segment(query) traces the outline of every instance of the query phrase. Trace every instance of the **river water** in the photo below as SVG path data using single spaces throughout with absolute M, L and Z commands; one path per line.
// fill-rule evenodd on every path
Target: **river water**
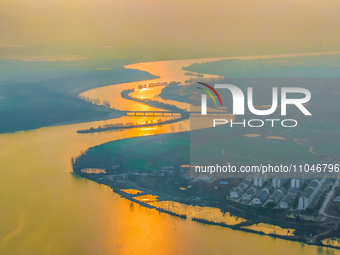
M 301 254 L 334 254 L 336 250 L 317 247 L 229 229 L 217 226 L 206 225 L 168 215 L 133 203 L 112 192 L 109 187 L 71 175 L 71 159 L 90 147 L 114 140 L 144 135 L 150 135 L 191 129 L 188 121 L 160 127 L 152 127 L 87 134 L 77 134 L 76 130 L 114 123 L 142 122 L 151 118 L 124 117 L 119 119 L 41 128 L 34 130 L 0 135 L 0 254 L 162 254 Z M 114 85 L 83 92 L 85 96 L 111 101 L 111 105 L 121 110 L 151 110 L 154 108 L 119 97 L 122 90 L 136 87 L 140 84 L 147 84 L 151 82 L 176 81 L 183 81 L 189 78 L 181 68 L 199 60 L 180 60 L 135 64 L 127 67 L 148 71 L 162 77 L 155 80 Z M 161 87 L 134 91 L 134 96 L 142 98 L 155 98 L 161 101 L 157 96 Z M 187 104 L 161 100 L 185 108 L 189 108 Z M 204 76 L 210 78 L 215 76 Z

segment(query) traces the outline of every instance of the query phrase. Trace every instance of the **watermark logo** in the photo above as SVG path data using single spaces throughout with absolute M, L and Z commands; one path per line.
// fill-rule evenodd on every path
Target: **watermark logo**
M 281 90 L 281 115 L 286 115 L 286 109 L 288 104 L 294 105 L 305 115 L 312 115 L 305 107 L 303 104 L 308 102 L 311 98 L 311 94 L 310 91 L 304 88 L 290 87 L 282 87 Z M 244 115 L 244 95 L 241 89 L 234 85 L 228 84 L 215 84 L 215 88 L 220 88 L 227 89 L 231 92 L 233 100 L 233 115 Z M 248 108 L 252 114 L 263 116 L 273 114 L 277 108 L 278 104 L 278 88 L 273 86 L 272 93 L 272 104 L 270 108 L 265 110 L 259 110 L 254 107 L 253 102 L 253 88 L 248 86 L 247 90 L 248 98 L 247 102 L 248 104 Z M 206 94 L 201 94 L 201 115 L 207 115 L 207 99 Z M 291 99 L 287 98 L 287 93 L 299 93 L 304 94 L 304 98 L 299 98 Z M 197 82 L 207 87 L 213 91 L 219 100 L 222 107 L 222 102 L 220 97 L 216 90 L 211 86 L 205 83 Z M 212 94 L 208 90 L 198 87 L 197 87 L 205 92 L 210 95 L 216 105 L 216 101 Z
M 205 94 L 201 94 L 201 113 L 202 115 L 206 115 L 207 113 L 207 95 Z M 217 97 L 218 98 L 221 105 L 223 107 L 222 102 L 220 97 L 216 90 L 211 86 L 205 83 L 199 82 L 198 83 L 205 86 L 211 90 Z M 203 88 L 197 87 L 197 88 L 202 90 L 208 94 L 213 100 L 215 104 L 216 107 L 217 105 L 216 101 L 214 97 L 209 90 Z
M 303 114 L 307 116 L 313 115 L 308 111 L 304 105 L 311 99 L 311 95 L 310 91 L 304 88 L 298 87 L 282 87 L 280 91 L 281 101 L 281 115 L 283 116 L 287 115 L 287 105 L 295 105 Z M 208 88 L 216 95 L 220 102 L 222 107 L 222 101 L 219 95 L 215 89 L 228 89 L 232 95 L 233 107 L 232 111 L 233 115 L 245 115 L 245 97 L 241 89 L 235 85 L 229 84 L 215 84 L 214 88 L 207 84 L 201 82 L 197 82 L 202 85 Z M 269 109 L 264 109 L 260 110 L 255 108 L 253 102 L 253 88 L 248 86 L 247 91 L 247 105 L 250 112 L 255 115 L 262 116 L 267 116 L 273 114 L 276 110 L 278 106 L 278 88 L 273 86 L 272 91 L 272 103 Z M 207 115 L 207 94 L 213 99 L 216 107 L 217 105 L 216 101 L 213 95 L 209 90 L 203 88 L 197 87 L 199 89 L 207 93 L 205 94 L 201 94 L 201 115 Z M 289 98 L 288 94 L 292 93 L 297 94 L 301 94 L 303 97 L 295 98 Z M 261 122 L 260 126 L 258 125 L 255 127 L 260 127 L 264 124 L 263 120 L 259 120 L 250 120 L 250 122 Z M 222 121 L 221 125 L 228 123 L 228 121 L 219 119 L 217 121 Z M 296 120 L 289 120 L 295 122 L 296 124 L 288 126 L 291 127 L 298 125 Z M 268 119 L 273 125 L 274 121 L 277 121 L 277 119 Z M 214 119 L 214 127 L 216 123 Z M 241 123 L 245 123 L 245 121 Z

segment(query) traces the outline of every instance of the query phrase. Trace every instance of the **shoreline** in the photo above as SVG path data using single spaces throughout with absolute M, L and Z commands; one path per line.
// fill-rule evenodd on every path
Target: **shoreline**
M 141 124 L 128 126 L 118 126 L 108 127 L 104 128 L 104 127 L 99 128 L 99 127 L 96 128 L 92 127 L 88 129 L 82 130 L 78 130 L 77 133 L 81 133 L 83 134 L 99 132 L 114 130 L 119 130 L 135 128 L 140 128 L 154 126 L 158 126 L 175 123 L 178 122 L 188 119 L 190 115 L 188 114 L 191 114 L 187 111 L 177 107 L 177 106 L 165 104 L 157 101 L 149 100 L 138 99 L 131 96 L 129 94 L 135 90 L 127 89 L 129 90 L 123 90 L 121 93 L 121 97 L 130 100 L 140 103 L 144 104 L 151 107 L 156 107 L 163 110 L 168 110 L 170 114 L 171 113 L 175 110 L 182 113 L 180 113 L 181 117 L 168 120 L 156 123 L 145 124 Z M 170 116 L 152 116 L 155 117 L 172 117 Z M 121 111 L 122 114 L 125 111 Z
M 217 208 L 226 213 L 231 211 L 225 211 L 218 207 L 215 207 L 211 205 L 201 205 L 202 202 L 195 203 L 186 201 L 183 199 L 176 199 L 168 195 L 155 191 L 146 189 L 136 185 L 136 184 L 124 182 L 117 182 L 104 178 L 99 177 L 94 174 L 80 174 L 70 173 L 75 175 L 110 187 L 113 192 L 130 201 L 150 209 L 154 209 L 161 213 L 165 213 L 172 216 L 180 218 L 184 220 L 191 220 L 201 224 L 213 225 L 228 228 L 233 230 L 262 235 L 289 241 L 292 241 L 314 246 L 329 248 L 340 250 L 340 247 L 323 244 L 321 241 L 328 238 L 331 238 L 335 235 L 328 235 L 334 231 L 329 231 L 313 236 L 313 238 L 309 238 L 301 236 L 288 236 L 270 233 L 266 233 L 241 227 L 256 225 L 256 224 L 263 223 L 285 228 L 280 225 L 275 223 L 275 218 L 273 223 L 266 223 L 260 219 L 245 219 L 245 221 L 234 225 L 227 224 L 222 222 L 214 222 L 209 220 L 192 217 L 191 218 L 184 215 L 160 208 L 138 200 L 134 198 L 137 194 L 130 194 L 121 190 L 124 189 L 137 189 L 143 192 L 139 195 L 153 195 L 158 197 L 158 201 L 171 201 L 180 203 L 189 206 L 197 206 Z M 243 216 L 234 215 L 234 216 L 243 218 Z M 316 237 L 315 241 L 311 240 Z M 325 236 L 322 235 L 326 232 Z
M 333 233 L 333 229 L 330 229 L 319 234 L 313 236 L 312 238 L 307 236 L 287 236 L 269 233 L 267 234 L 263 232 L 257 231 L 251 229 L 247 229 L 241 228 L 240 224 L 234 225 L 230 225 L 220 222 L 215 222 L 207 220 L 197 218 L 190 218 L 190 220 L 195 221 L 202 224 L 215 225 L 245 232 L 269 236 L 274 238 L 278 238 L 284 240 L 293 241 L 298 242 L 304 244 L 335 249 L 340 250 L 340 247 L 323 244 L 321 241 L 327 238 L 331 238 L 335 236 Z M 114 193 L 119 194 L 121 197 L 138 204 L 147 208 L 154 209 L 160 212 L 169 214 L 169 215 L 178 217 L 182 219 L 186 219 L 189 218 L 185 215 L 181 215 L 168 210 L 162 209 L 144 202 L 142 202 L 133 198 L 136 195 L 132 195 L 120 190 L 120 189 L 125 188 L 133 188 L 131 187 L 117 187 L 113 181 L 109 181 L 108 179 L 99 177 L 94 174 L 84 174 L 80 175 L 76 174 L 86 179 L 94 181 L 99 184 L 103 184 L 108 186 L 112 189 Z M 184 201 L 176 199 L 166 195 L 162 194 L 162 198 L 158 201 L 166 201 L 163 197 L 170 197 L 167 201 L 175 201 L 187 205 L 198 205 L 192 203 L 188 201 Z M 251 225 L 264 222 L 260 220 L 255 222 L 246 218 L 246 222 Z M 137 100 L 126 95 L 122 91 L 122 97 L 128 99 L 137 101 Z M 158 192 L 146 191 L 145 195 L 146 194 L 153 195 L 158 195 Z M 140 187 L 136 188 L 143 191 L 147 190 Z M 280 220 L 270 219 L 274 222 L 278 222 Z M 126 182 L 122 182 L 119 184 L 127 184 Z M 208 207 L 212 205 L 203 205 Z M 259 218 L 264 218 L 263 216 L 259 216 Z M 134 128 L 137 126 L 133 126 L 130 128 Z M 285 224 L 282 220 L 281 224 Z M 299 224 L 296 224 L 298 228 L 299 228 Z M 289 56 L 281 56 L 284 57 L 291 57 Z M 309 227 L 313 225 L 311 223 Z M 217 208 L 221 210 L 221 208 Z
M 76 121 L 62 122 L 54 124 L 52 124 L 45 127 L 59 126 L 66 125 L 67 125 L 83 123 L 93 122 L 97 121 L 101 121 L 115 119 L 125 116 L 123 112 L 122 111 L 111 109 L 114 111 L 110 113 L 105 117 L 101 117 L 87 120 L 83 121 Z M 25 131 L 27 130 L 22 130 Z
M 168 124 L 170 124 L 182 121 L 183 120 L 188 119 L 188 117 L 179 117 L 181 118 L 176 118 L 174 119 L 156 123 L 144 124 L 137 125 L 131 126 L 114 127 L 102 128 L 97 128 L 81 130 L 78 130 L 77 133 L 84 134 L 100 132 L 108 131 L 113 130 L 121 130 L 135 128 L 140 128 L 154 126 L 160 126 Z
M 122 111 L 118 111 L 116 112 L 112 112 L 107 115 L 108 116 L 102 117 L 96 117 L 92 119 L 84 120 L 80 120 L 56 123 L 50 124 L 51 125 L 46 125 L 39 127 L 30 128 L 19 130 L 12 131 L 8 132 L 1 132 L 0 130 L 0 134 L 13 134 L 19 132 L 25 132 L 35 130 L 42 128 L 59 126 L 76 124 L 87 123 L 99 121 L 111 120 L 123 117 L 124 116 L 126 116 L 120 112 Z

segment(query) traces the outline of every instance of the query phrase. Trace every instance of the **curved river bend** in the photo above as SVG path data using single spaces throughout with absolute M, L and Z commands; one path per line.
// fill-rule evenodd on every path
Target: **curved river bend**
M 119 119 L 86 123 L 41 128 L 36 130 L 0 135 L 0 254 L 153 254 L 252 254 L 256 255 L 269 254 L 321 254 L 336 253 L 336 250 L 306 245 L 265 236 L 247 233 L 217 226 L 205 225 L 171 216 L 133 203 L 112 192 L 110 188 L 85 179 L 79 179 L 71 175 L 71 159 L 90 147 L 113 140 L 131 137 L 172 132 L 174 127 L 167 126 L 143 128 L 88 134 L 77 134 L 76 130 L 114 123 L 122 123 L 134 121 L 132 117 L 124 117 Z M 82 95 L 103 100 L 110 100 L 113 106 L 123 110 L 151 110 L 152 108 L 141 104 L 123 99 L 119 96 L 122 90 L 151 82 L 166 81 L 183 81 L 189 78 L 181 68 L 198 60 L 180 60 L 145 63 L 128 66 L 128 68 L 137 68 L 162 77 L 158 79 L 150 81 L 128 83 L 109 86 L 87 91 Z M 159 86 L 135 92 L 137 97 L 157 97 L 161 89 Z M 176 131 L 190 130 L 188 121 L 174 124 Z M 163 100 L 184 108 L 188 108 L 187 104 Z

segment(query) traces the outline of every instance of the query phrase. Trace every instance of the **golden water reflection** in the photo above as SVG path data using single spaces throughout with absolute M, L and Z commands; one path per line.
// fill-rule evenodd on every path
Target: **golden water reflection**
M 215 226 L 199 224 L 189 220 L 184 220 L 142 206 L 127 200 L 112 192 L 112 188 L 69 174 L 72 170 L 71 159 L 91 147 L 114 140 L 145 135 L 168 133 L 175 132 L 170 125 L 110 131 L 88 134 L 77 134 L 77 130 L 118 122 L 127 123 L 132 121 L 131 117 L 123 117 L 118 119 L 49 127 L 0 135 L 0 167 L 1 171 L 0 186 L 0 253 L 5 255 L 20 254 L 158 254 L 166 255 L 179 254 L 256 254 L 276 254 L 280 255 L 295 254 L 315 255 L 328 252 L 329 249 L 257 235 Z M 112 99 L 112 106 L 124 110 L 150 109 L 150 107 L 130 100 L 121 99 L 120 92 L 141 83 L 137 82 L 110 86 L 89 91 L 88 94 L 95 93 L 102 102 L 106 97 Z M 234 219 L 216 209 L 185 205 L 168 201 L 159 202 L 155 201 L 150 203 L 166 209 L 177 208 L 186 212 L 191 217 L 213 219 L 217 222 L 242 222 L 242 219 Z M 184 131 L 190 129 L 189 120 L 172 124 L 178 130 Z M 172 61 L 171 65 L 177 64 L 177 70 L 190 63 Z M 165 63 L 161 69 L 155 70 L 154 74 L 162 76 L 158 71 L 167 69 Z M 163 79 L 173 81 L 171 70 L 168 76 Z M 157 67 L 159 61 L 147 65 Z M 138 64 L 134 67 L 140 69 Z M 139 65 L 145 67 L 146 63 Z
M 277 136 L 269 136 L 264 138 L 272 139 L 285 140 L 286 140 L 286 138 Z
M 251 133 L 250 134 L 246 134 L 242 136 L 249 137 L 258 137 L 262 135 Z
M 144 192 L 139 190 L 133 189 L 121 189 L 121 191 L 125 192 L 125 193 L 134 195 L 137 194 L 143 193 Z
M 157 201 L 157 199 L 158 197 L 154 195 L 150 195 L 150 194 L 148 195 L 144 195 L 136 197 L 133 198 L 137 200 L 138 200 L 138 201 L 150 204 L 150 202 Z
M 184 73 L 186 72 L 181 68 L 194 63 L 201 62 L 203 60 L 195 59 L 190 60 L 166 61 L 149 62 L 127 65 L 126 68 L 132 69 L 136 69 L 148 72 L 155 75 L 160 76 L 160 78 L 136 82 L 124 83 L 108 86 L 92 89 L 84 92 L 80 95 L 93 99 L 98 99 L 102 102 L 105 100 L 110 102 L 111 106 L 116 109 L 128 111 L 132 111 L 136 110 L 143 111 L 155 111 L 160 110 L 159 108 L 151 107 L 147 105 L 120 97 L 122 90 L 133 89 L 136 90 L 130 94 L 131 96 L 136 98 L 156 100 L 166 104 L 176 105 L 178 108 L 190 110 L 190 104 L 171 100 L 164 99 L 159 96 L 164 86 L 157 86 L 139 89 L 139 85 L 146 85 L 158 83 L 164 83 L 179 82 L 184 84 L 188 77 Z M 216 75 L 204 74 L 204 78 L 213 79 L 220 78 Z M 217 58 L 213 59 L 204 59 L 203 61 L 205 62 L 221 59 L 222 58 Z

